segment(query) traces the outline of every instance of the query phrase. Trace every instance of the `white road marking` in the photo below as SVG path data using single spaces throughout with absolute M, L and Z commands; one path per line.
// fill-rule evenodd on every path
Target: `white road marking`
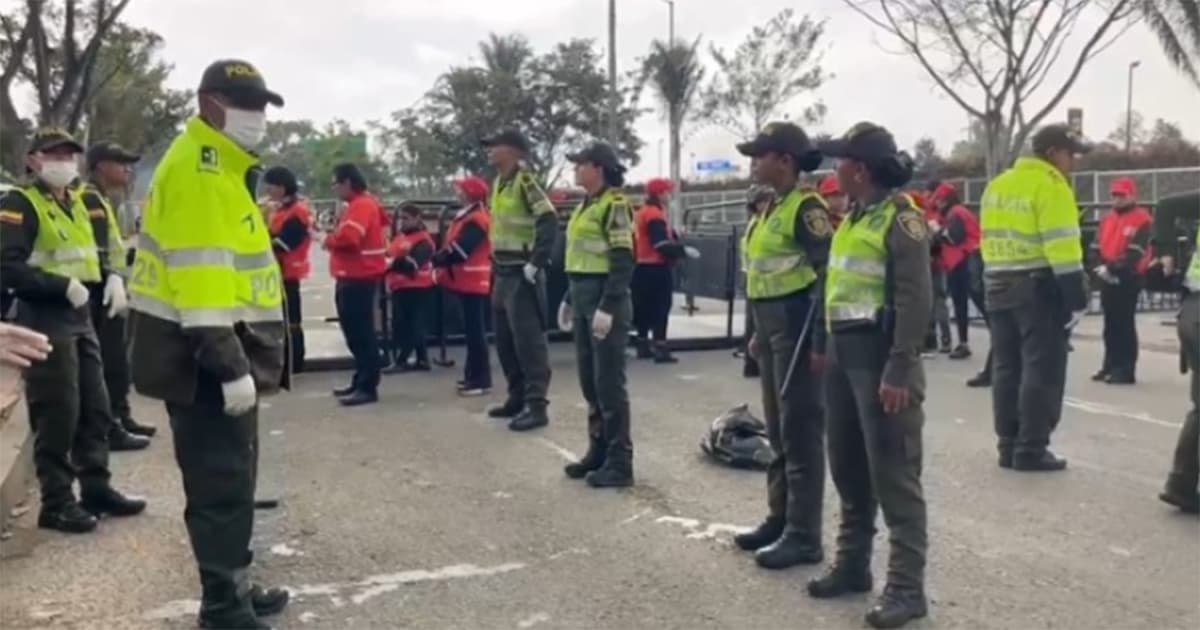
M 301 597 L 320 595 L 329 596 L 332 604 L 336 607 L 342 606 L 342 600 L 338 595 L 345 591 L 351 591 L 350 601 L 359 605 L 376 596 L 397 590 L 402 585 L 424 582 L 485 577 L 520 570 L 526 568 L 525 563 L 507 563 L 490 567 L 481 567 L 471 564 L 453 565 L 432 570 L 417 569 L 396 573 L 371 576 L 356 582 L 332 583 L 305 585 L 289 589 L 294 596 Z
M 300 622 L 305 624 L 309 623 L 318 619 L 318 615 L 310 611 L 307 611 L 300 614 L 298 618 Z
M 38 609 L 34 608 L 29 613 L 29 617 L 36 621 L 47 621 L 63 615 L 63 611 L 54 609 Z
M 656 519 L 655 523 L 670 524 L 675 524 L 687 529 L 697 529 L 700 525 L 700 521 L 696 519 L 670 516 L 663 516 Z
M 676 376 L 679 380 L 688 381 L 695 381 L 701 379 L 700 375 L 696 374 L 677 374 Z
M 735 534 L 746 531 L 746 527 L 720 523 L 709 523 L 702 526 L 701 520 L 689 518 L 670 516 L 662 516 L 655 520 L 656 523 L 677 525 L 689 531 L 686 538 L 692 540 L 716 540 L 722 538 L 721 534 Z
M 581 547 L 574 547 L 569 549 L 552 554 L 546 559 L 551 560 L 555 560 L 570 555 L 583 555 L 587 556 L 591 554 L 589 549 Z
M 1124 557 L 1132 557 L 1133 554 L 1131 550 L 1124 548 L 1115 546 L 1111 546 L 1107 549 L 1112 553 Z
M 634 522 L 644 516 L 649 514 L 651 510 L 647 508 L 647 509 L 635 514 L 628 518 L 623 520 L 618 524 L 622 525 L 626 525 Z
M 518 627 L 522 629 L 530 628 L 539 623 L 544 623 L 550 621 L 551 619 L 550 615 L 544 612 L 539 612 L 526 619 L 522 620 L 518 622 Z
M 1063 404 L 1074 409 L 1095 414 L 1126 418 L 1154 425 L 1176 429 L 1180 428 L 1183 424 L 1159 419 L 1152 416 L 1145 412 L 1126 409 L 1111 405 L 1069 397 L 1064 397 Z
M 142 617 L 147 620 L 167 620 L 193 616 L 199 613 L 200 603 L 198 600 L 173 600 L 159 607 L 144 613 Z
M 498 499 L 511 499 L 514 495 L 510 493 L 502 491 L 493 492 L 491 496 Z
M 963 425 L 966 424 L 966 420 L 962 418 L 956 418 L 958 417 L 954 418 L 954 422 L 959 425 Z
M 280 436 L 284 434 L 284 430 L 276 429 L 274 430 L 269 431 L 269 435 L 272 436 Z
M 538 441 L 561 456 L 565 460 L 569 462 L 577 462 L 580 458 L 576 454 L 562 446 L 544 437 L 538 437 Z
M 286 543 L 282 543 L 274 545 L 270 548 L 270 552 L 273 554 L 286 557 L 297 556 L 302 556 L 304 553 L 290 546 Z

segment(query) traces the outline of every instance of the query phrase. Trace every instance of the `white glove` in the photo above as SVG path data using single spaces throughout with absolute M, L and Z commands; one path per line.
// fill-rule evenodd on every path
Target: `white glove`
M 224 411 L 231 416 L 239 416 L 253 408 L 257 401 L 257 392 L 252 376 L 248 374 L 236 380 L 222 384 L 222 389 L 224 400 Z
M 599 340 L 605 339 L 611 330 L 612 326 L 612 315 L 602 310 L 597 309 L 593 315 L 591 327 L 593 336 Z
M 538 274 L 541 269 L 532 263 L 526 263 L 523 268 L 523 273 L 526 280 L 531 284 L 536 284 Z
M 125 286 L 122 278 L 118 275 L 114 273 L 109 275 L 104 288 L 103 299 L 103 305 L 108 307 L 107 315 L 110 319 L 123 314 L 127 311 L 128 303 Z
M 557 320 L 558 328 L 565 332 L 571 332 L 573 328 L 574 311 L 572 306 L 568 303 L 564 301 L 559 306 L 557 314 Z
M 1078 325 L 1087 312 L 1087 310 L 1086 309 L 1073 312 L 1069 321 L 1064 327 L 1065 330 L 1071 330 Z
M 696 259 L 700 258 L 701 254 L 699 250 L 696 247 L 688 245 L 689 246 L 684 246 L 684 251 L 687 257 L 691 259 Z
M 73 307 L 78 308 L 83 306 L 89 301 L 89 291 L 83 284 L 76 279 L 70 278 L 65 294 L 66 298 Z
M 935 220 L 931 219 L 927 221 L 927 225 L 929 229 L 932 233 L 937 233 L 941 228 L 940 224 Z
M 1118 284 L 1119 280 L 1113 275 L 1106 265 L 1100 265 L 1093 270 L 1100 279 L 1109 284 Z

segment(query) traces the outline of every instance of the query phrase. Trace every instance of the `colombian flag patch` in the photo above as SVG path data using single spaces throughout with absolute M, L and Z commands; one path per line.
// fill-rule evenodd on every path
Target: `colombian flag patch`
M 7 210 L 0 210 L 0 222 L 16 225 L 22 225 L 24 217 L 23 213 L 17 211 Z

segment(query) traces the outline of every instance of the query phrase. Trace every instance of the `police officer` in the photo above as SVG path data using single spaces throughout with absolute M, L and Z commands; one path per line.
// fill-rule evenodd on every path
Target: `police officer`
M 924 587 L 927 540 L 925 502 L 920 478 L 925 378 L 920 355 L 931 312 L 932 290 L 929 269 L 929 237 L 925 220 L 911 199 L 896 192 L 912 177 L 912 159 L 898 150 L 891 134 L 882 127 L 866 122 L 855 125 L 843 138 L 820 144 L 821 153 L 837 159 L 837 174 L 842 188 L 856 205 L 843 220 L 833 238 L 825 290 L 825 313 L 831 335 L 825 386 L 830 471 L 841 499 L 841 519 L 836 560 L 825 574 L 807 585 L 810 595 L 819 599 L 872 590 L 869 566 L 878 504 L 888 528 L 890 546 L 886 584 L 878 601 L 866 614 L 866 621 L 875 628 L 893 628 L 926 614 Z
M 143 224 L 132 272 L 131 353 L 135 388 L 142 394 L 166 402 L 186 498 L 184 518 L 198 567 L 202 591 L 199 621 L 201 628 L 268 628 L 259 618 L 280 612 L 288 601 L 287 591 L 250 586 L 249 577 L 258 451 L 258 399 L 287 385 L 284 357 L 286 340 L 279 269 L 271 250 L 271 238 L 253 195 L 261 166 L 252 150 L 264 137 L 266 104 L 282 106 L 283 98 L 268 89 L 260 73 L 246 61 L 221 60 L 205 69 L 198 91 L 198 115 L 188 120 L 157 166 L 142 217 Z
M 301 282 L 308 277 L 311 270 L 309 252 L 312 242 L 311 230 L 313 225 L 312 215 L 305 200 L 299 196 L 299 184 L 294 173 L 285 167 L 277 166 L 265 171 L 263 178 L 268 198 L 266 206 L 270 211 L 268 222 L 274 252 L 280 267 L 283 280 L 286 314 L 290 340 L 288 362 L 294 374 L 303 371 L 306 351 L 302 320 Z
M 1066 372 L 1068 332 L 1085 313 L 1089 301 L 1083 270 L 1078 211 L 1069 176 L 1077 156 L 1091 150 L 1078 134 L 1066 125 L 1046 125 L 1033 136 L 1033 155 L 1019 158 L 1014 165 L 991 181 L 984 192 L 981 208 L 982 249 L 985 268 L 985 288 L 993 346 L 993 403 L 1000 467 L 1029 471 L 1063 470 L 1067 464 L 1048 450 L 1049 438 L 1060 417 Z
M 1109 185 L 1114 206 L 1101 218 L 1093 245 L 1098 264 L 1092 270 L 1101 283 L 1101 302 L 1104 318 L 1103 336 L 1104 354 L 1102 367 L 1091 379 L 1111 384 L 1133 384 L 1136 380 L 1135 376 L 1138 351 L 1136 320 L 1137 303 L 1152 256 L 1150 245 L 1152 219 L 1148 211 L 1136 203 L 1136 183 L 1132 178 L 1119 177 Z
M 86 155 L 89 179 L 81 195 L 89 216 L 98 250 L 114 272 L 124 274 L 128 266 L 118 220 L 111 201 L 113 193 L 125 190 L 131 180 L 131 166 L 141 158 L 113 142 L 103 140 L 89 148 Z M 89 285 L 91 295 L 92 319 L 99 340 L 104 367 L 105 382 L 115 423 L 109 434 L 110 449 L 114 451 L 142 449 L 149 444 L 149 437 L 154 435 L 156 427 L 139 424 L 133 418 L 128 398 L 129 390 L 129 370 L 125 332 L 126 318 L 120 314 L 109 318 L 103 299 L 104 287 L 98 283 Z
M 520 163 L 529 150 L 528 141 L 518 130 L 509 129 L 483 141 L 488 153 L 489 163 L 498 170 L 490 192 L 491 231 L 494 265 L 491 297 L 497 354 L 508 385 L 506 402 L 487 411 L 492 418 L 510 418 L 509 429 L 516 431 L 525 431 L 548 425 L 547 392 L 551 377 L 545 331 L 547 322 L 545 274 L 558 229 L 557 217 L 553 206 L 531 172 Z
M 632 316 L 629 288 L 635 263 L 632 248 L 632 210 L 620 188 L 624 182 L 624 170 L 613 148 L 605 143 L 595 143 L 566 157 L 575 165 L 575 180 L 586 192 L 585 200 L 572 212 L 567 229 L 565 267 L 569 282 L 568 295 L 559 308 L 558 323 L 562 330 L 574 330 L 577 368 L 583 395 L 588 404 L 588 449 L 582 460 L 567 465 L 564 470 L 567 476 L 574 479 L 584 478 L 592 487 L 619 487 L 633 485 L 632 448 L 628 394 L 626 389 L 625 356 Z
M 110 486 L 108 433 L 115 422 L 105 388 L 101 352 L 89 312 L 87 283 L 102 283 L 105 315 L 111 317 L 125 310 L 125 288 L 121 276 L 113 272 L 97 250 L 86 208 L 69 186 L 78 176 L 78 158 L 83 148 L 62 129 L 41 129 L 32 136 L 25 163 L 33 176 L 30 184 L 9 191 L 0 201 L 0 288 L 13 291 L 17 299 L 17 322 L 47 336 L 52 349 L 47 359 L 30 365 L 25 374 L 27 410 L 35 434 L 34 461 L 42 495 L 38 527 L 78 534 L 96 529 L 98 515 L 128 516 L 143 512 L 146 502 L 122 495 Z M 77 479 L 81 487 L 81 501 L 77 503 L 72 486 Z
M 1179 435 L 1175 451 L 1173 465 L 1163 491 L 1159 496 L 1160 500 L 1188 513 L 1200 513 L 1200 434 L 1200 231 L 1196 238 L 1196 246 L 1184 278 L 1184 296 L 1182 300 L 1177 325 L 1181 348 L 1181 367 L 1190 374 L 1190 407 Z
M 757 359 L 749 352 L 749 341 L 754 337 L 754 318 L 747 307 L 744 317 L 744 349 L 735 353 L 735 358 L 740 354 L 743 359 L 743 378 L 760 378 L 760 370 Z M 774 203 L 775 191 L 768 186 L 754 185 L 747 191 L 746 204 L 747 218 L 748 222 L 758 215 L 766 211 Z M 743 268 L 743 281 L 745 271 Z
M 735 536 L 735 542 L 744 550 L 756 550 L 755 559 L 761 567 L 775 569 L 823 561 L 821 531 L 825 468 L 824 449 L 824 415 L 820 399 L 819 359 L 815 363 L 809 355 L 824 355 L 825 337 L 824 318 L 821 312 L 821 277 L 827 264 L 832 228 L 824 202 L 815 191 L 798 188 L 798 175 L 819 167 L 822 157 L 803 130 L 792 123 L 777 122 L 768 124 L 753 141 L 737 145 L 738 152 L 753 158 L 755 180 L 775 190 L 775 203 L 749 221 L 741 245 L 749 307 L 755 323 L 755 333 L 749 344 L 760 365 L 763 407 L 769 440 L 775 455 L 767 470 L 768 517 L 756 530 Z

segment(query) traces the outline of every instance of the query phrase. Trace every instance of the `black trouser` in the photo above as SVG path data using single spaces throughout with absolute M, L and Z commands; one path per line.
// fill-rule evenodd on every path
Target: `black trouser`
M 1172 469 L 1167 481 L 1167 490 L 1183 496 L 1196 493 L 1200 484 L 1200 293 L 1191 293 L 1183 299 L 1178 319 L 1178 334 L 1190 374 L 1190 407 L 1179 435 L 1174 455 Z
M 1134 375 L 1138 355 L 1138 340 L 1136 326 L 1136 307 L 1141 288 L 1140 278 L 1134 275 L 1120 275 L 1118 284 L 1103 283 L 1100 291 L 1104 322 L 1103 332 L 1104 354 L 1102 368 L 1105 373 Z
M 100 294 L 93 290 L 91 302 L 91 316 L 99 344 L 105 384 L 115 428 L 123 426 L 121 421 L 131 419 L 131 411 L 128 399 L 130 388 L 130 373 L 127 353 L 126 334 L 126 318 L 122 316 L 109 318 Z
M 948 291 L 947 286 L 947 272 L 935 265 L 931 267 L 931 285 L 933 289 L 932 311 L 927 338 L 927 346 L 931 349 L 936 348 L 939 343 L 943 346 L 949 346 L 951 341 L 950 334 L 949 310 L 947 304 Z
M 971 254 L 948 273 L 948 287 L 953 306 L 959 343 L 964 344 L 968 343 L 969 332 L 970 304 L 974 305 L 987 323 L 987 313 L 982 286 L 973 280 L 972 262 L 971 257 L 976 254 Z
M 825 404 L 827 416 L 829 468 L 841 500 L 841 511 L 836 564 L 851 570 L 865 568 L 870 564 L 877 508 L 881 508 L 889 531 L 889 550 L 887 585 L 918 592 L 923 590 L 927 546 L 926 507 L 921 483 L 924 373 L 919 364 L 910 390 L 910 406 L 896 414 L 885 414 L 878 393 L 891 342 L 874 329 L 857 332 L 834 333 L 829 340 L 829 362 L 825 377 Z
M 612 313 L 612 327 L 604 339 L 597 339 L 592 333 L 592 321 L 603 300 L 607 275 L 576 274 L 570 277 L 569 291 L 574 312 L 573 327 L 577 370 L 582 394 L 588 405 L 588 425 L 589 439 L 605 446 L 607 466 L 631 470 L 633 451 L 630 429 L 631 425 L 631 414 L 627 388 L 625 351 L 632 318 L 631 301 L 626 297 Z
M 392 316 L 391 326 L 392 336 L 392 349 L 398 363 L 407 362 L 409 356 L 413 354 L 418 362 L 427 362 L 427 328 L 428 311 L 433 293 L 433 288 L 404 288 L 391 292 Z
M 497 354 L 507 382 L 508 401 L 523 401 L 531 405 L 546 404 L 551 375 L 546 334 L 545 283 L 540 277 L 537 284 L 528 283 L 521 267 L 515 267 L 497 267 L 493 277 L 492 308 Z
M 181 472 L 186 501 L 184 520 L 197 564 L 202 588 L 201 613 L 215 614 L 238 608 L 248 609 L 250 604 L 246 596 L 249 583 L 246 573 L 252 561 L 250 546 L 254 520 L 254 503 L 258 457 L 258 411 L 256 407 L 237 417 L 226 415 L 220 385 L 202 373 L 193 404 L 167 403 L 176 460 Z
M 743 347 L 744 371 L 749 370 L 758 370 L 758 360 L 750 353 L 750 340 L 754 337 L 756 329 L 752 309 L 748 299 L 744 315 L 744 332 Z
M 825 473 L 825 418 L 821 397 L 821 377 L 811 371 L 809 358 L 813 331 L 810 324 L 791 379 L 784 390 L 785 378 L 812 303 L 809 291 L 803 291 L 781 299 L 753 301 L 750 305 L 757 327 L 763 409 L 770 444 L 775 455 L 767 469 L 768 506 L 771 516 L 784 521 L 788 532 L 797 534 L 819 548 L 822 543 L 822 514 Z
M 672 305 L 674 282 L 672 268 L 665 264 L 638 264 L 635 268 L 631 283 L 633 318 L 638 338 L 647 339 L 652 333 L 654 341 L 661 343 L 666 341 L 670 312 Z
M 285 313 L 291 345 L 284 350 L 290 353 L 285 364 L 290 364 L 293 372 L 303 371 L 305 356 L 305 340 L 302 325 L 302 311 L 300 289 L 300 280 L 285 280 L 283 284 L 285 293 Z
M 83 495 L 105 487 L 110 481 L 108 435 L 114 424 L 104 378 L 100 346 L 93 331 L 87 333 L 48 335 L 53 350 L 44 361 L 36 361 L 25 371 L 26 397 L 29 418 L 34 435 L 34 462 L 41 489 L 43 511 L 54 511 L 74 501 L 73 482 L 78 478 Z
M 1066 322 L 1063 307 L 1051 280 L 1028 280 L 1027 295 L 1013 306 L 991 311 L 989 315 L 994 356 L 992 393 L 995 428 L 1000 452 L 1023 452 L 1036 454 L 1045 450 L 1061 416 L 1067 364 L 1067 347 L 1068 333 L 1063 329 Z
M 376 393 L 380 378 L 380 358 L 374 316 L 375 300 L 378 282 L 372 279 L 345 279 L 337 281 L 335 292 L 336 307 L 340 325 L 347 345 L 354 359 L 355 369 L 352 386 L 361 391 L 368 393 Z
M 463 314 L 463 325 L 467 355 L 464 367 L 463 382 L 472 387 L 490 388 L 492 384 L 485 320 L 489 296 L 464 293 L 456 293 L 460 301 Z

